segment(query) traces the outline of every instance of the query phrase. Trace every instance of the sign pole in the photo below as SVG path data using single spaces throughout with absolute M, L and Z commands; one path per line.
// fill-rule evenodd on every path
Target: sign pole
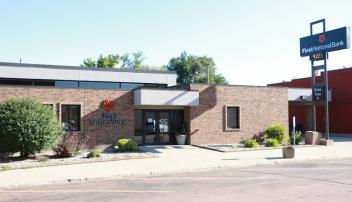
M 311 80 L 312 92 L 312 114 L 313 130 L 316 131 L 316 104 L 319 102 L 323 101 L 325 110 L 325 137 L 326 139 L 324 144 L 331 145 L 333 141 L 329 140 L 330 136 L 329 131 L 329 96 L 328 79 L 327 62 L 328 56 L 328 52 L 336 51 L 350 48 L 350 27 L 342 27 L 337 29 L 326 31 L 326 26 L 325 19 L 321 19 L 310 23 L 310 36 L 300 38 L 300 57 L 310 56 L 312 76 Z M 315 78 L 315 71 L 320 70 L 320 69 L 324 71 L 324 82 L 317 84 Z M 319 24 L 322 23 L 323 27 L 323 32 L 317 34 L 313 34 L 313 25 Z M 324 64 L 315 66 L 313 61 L 320 61 L 323 60 Z
M 325 132 L 326 140 L 329 140 L 329 105 L 328 107 L 329 102 L 328 97 L 329 99 L 328 88 L 328 79 L 327 62 L 327 53 L 323 53 L 325 57 L 324 58 L 324 67 L 325 65 L 324 71 L 324 75 L 325 93 Z

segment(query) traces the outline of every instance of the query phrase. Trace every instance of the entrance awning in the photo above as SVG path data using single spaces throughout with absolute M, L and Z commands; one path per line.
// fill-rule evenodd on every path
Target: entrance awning
M 164 88 L 166 89 L 146 88 L 140 88 L 135 90 L 134 91 L 134 105 L 138 106 L 141 105 L 151 105 L 156 106 L 154 105 L 163 106 L 198 106 L 199 104 L 199 91 L 180 89 L 172 89 Z

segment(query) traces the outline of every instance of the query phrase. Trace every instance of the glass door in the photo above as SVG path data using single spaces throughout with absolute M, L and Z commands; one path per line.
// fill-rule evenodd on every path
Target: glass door
M 157 130 L 157 113 L 153 111 L 144 111 L 143 114 L 143 129 L 142 144 L 145 145 L 150 144 L 154 144 L 154 140 Z
M 158 119 L 159 131 L 159 135 L 158 135 L 160 145 L 161 144 L 169 144 L 169 112 L 167 111 L 161 111 L 160 110 Z
M 156 110 L 152 111 L 148 110 L 143 110 L 143 130 L 142 143 L 143 145 L 154 144 L 167 144 L 170 142 L 169 139 L 169 115 L 170 115 L 169 111 L 164 111 Z

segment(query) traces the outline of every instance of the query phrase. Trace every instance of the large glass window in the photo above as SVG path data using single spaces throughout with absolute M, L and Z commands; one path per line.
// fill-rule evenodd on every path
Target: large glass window
M 69 131 L 80 131 L 80 121 L 81 115 L 80 117 L 81 107 L 80 105 L 61 105 L 61 120 L 64 130 Z
M 227 124 L 226 122 L 227 129 L 239 129 L 240 127 L 240 121 L 239 107 L 231 106 L 227 106 L 226 109 L 226 116 Z
M 144 86 L 144 84 L 140 83 L 121 83 L 121 88 L 124 89 L 132 90 L 142 86 Z
M 134 118 L 135 134 L 136 136 L 141 135 L 142 135 L 143 131 L 143 127 L 142 114 L 142 110 L 135 110 L 134 113 Z
M 78 81 L 55 81 L 55 87 L 62 88 L 78 88 Z
M 79 82 L 79 87 L 82 88 L 101 89 L 116 89 L 120 88 L 120 83 L 114 82 L 85 82 L 81 81 L 83 82 Z

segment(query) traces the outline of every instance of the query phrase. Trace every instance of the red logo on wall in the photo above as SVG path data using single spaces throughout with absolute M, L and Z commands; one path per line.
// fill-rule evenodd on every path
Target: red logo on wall
M 108 112 L 112 111 L 113 107 L 113 102 L 109 100 L 105 100 L 102 102 L 102 106 L 104 110 Z
M 326 36 L 324 34 L 320 34 L 322 35 L 319 35 L 319 41 L 320 43 L 324 43 L 326 39 Z

